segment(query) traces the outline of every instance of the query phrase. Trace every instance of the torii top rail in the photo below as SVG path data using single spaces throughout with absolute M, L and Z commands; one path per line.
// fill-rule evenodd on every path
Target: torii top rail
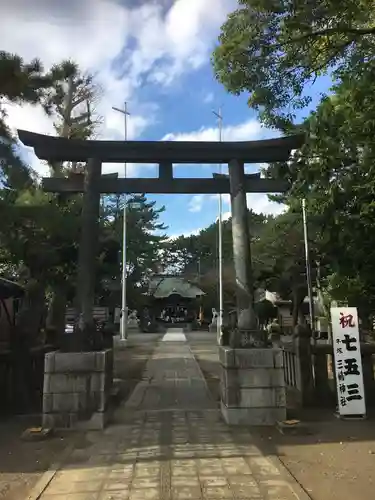
M 99 162 L 153 164 L 159 164 L 159 178 L 132 178 L 120 179 L 102 176 L 100 180 L 100 192 L 105 193 L 208 193 L 230 193 L 229 178 L 224 176 L 212 178 L 173 178 L 173 164 L 229 164 L 234 161 L 241 163 L 265 163 L 288 160 L 292 150 L 301 147 L 305 139 L 304 135 L 297 135 L 274 139 L 240 142 L 185 142 L 163 141 L 106 141 L 69 139 L 50 136 L 19 130 L 18 135 L 23 144 L 33 148 L 39 159 L 54 162 L 70 161 L 83 162 L 94 159 Z M 258 193 L 283 192 L 288 188 L 286 183 L 277 179 L 260 178 L 259 174 L 244 176 L 244 191 Z M 83 174 L 75 174 L 68 178 L 43 178 L 43 187 L 46 192 L 83 192 Z

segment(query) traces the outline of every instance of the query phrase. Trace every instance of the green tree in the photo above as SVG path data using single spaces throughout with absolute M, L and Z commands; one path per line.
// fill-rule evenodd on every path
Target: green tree
M 310 139 L 288 164 L 275 164 L 270 167 L 270 174 L 282 177 L 290 182 L 292 188 L 283 198 L 291 207 L 295 206 L 302 197 L 306 197 L 311 217 L 318 218 L 321 238 L 320 254 L 330 265 L 329 278 L 325 284 L 330 291 L 332 299 L 343 300 L 360 308 L 360 312 L 365 318 L 375 305 L 374 254 L 375 243 L 374 168 L 375 147 L 374 142 L 375 125 L 373 117 L 375 112 L 374 87 L 375 66 L 371 63 L 354 78 L 348 76 L 332 89 L 333 94 L 323 99 L 315 112 L 311 113 L 304 126 Z
M 218 249 L 218 223 L 214 223 L 196 235 L 187 237 L 181 236 L 168 243 L 164 261 L 167 269 L 183 276 L 199 285 L 206 294 L 204 301 L 206 308 L 218 307 L 219 288 L 218 271 L 219 260 Z M 233 261 L 232 222 L 231 219 L 222 222 L 223 249 L 223 292 L 225 308 L 232 309 L 236 305 L 235 292 L 235 275 Z M 253 242 L 258 239 L 267 220 L 266 215 L 253 213 L 250 209 L 249 214 L 249 227 Z
M 26 64 L 21 57 L 4 51 L 0 51 L 0 189 L 0 196 L 8 201 L 15 200 L 19 192 L 32 186 L 36 179 L 35 173 L 23 162 L 17 153 L 15 139 L 6 123 L 6 106 L 10 104 L 41 104 L 48 110 L 47 102 L 53 93 L 54 77 L 53 71 L 45 72 L 40 61 L 36 59 Z
M 160 260 L 160 247 L 164 246 L 166 239 L 164 231 L 168 228 L 159 220 L 166 207 L 156 208 L 156 202 L 147 200 L 146 195 L 132 195 L 127 197 L 127 287 L 129 307 L 134 308 L 141 300 L 141 294 L 144 290 L 144 286 L 148 278 L 155 271 L 155 264 Z M 114 305 L 119 305 L 121 301 L 121 274 L 123 227 L 123 210 L 124 196 L 110 195 L 103 198 L 103 212 L 101 220 L 101 235 L 102 233 L 100 256 L 100 263 L 98 277 L 98 294 L 106 298 Z
M 259 284 L 272 291 L 277 293 L 284 299 L 292 299 L 292 306 L 293 326 L 306 324 L 305 317 L 302 307 L 307 291 L 305 252 L 302 219 L 301 211 L 297 212 L 290 211 L 268 220 L 259 238 L 252 246 L 255 276 Z M 310 221 L 309 227 L 310 231 L 310 241 L 311 261 L 315 262 L 318 249 L 319 237 Z
M 237 10 L 230 15 L 222 28 L 218 46 L 215 50 L 213 57 L 214 69 L 218 80 L 233 94 L 249 93 L 249 106 L 257 110 L 264 123 L 283 129 L 289 127 L 295 116 L 295 111 L 308 105 L 309 99 L 304 92 L 305 85 L 324 73 L 332 71 L 335 78 L 357 74 L 374 57 L 375 35 L 374 0 L 348 0 L 338 3 L 332 0 L 316 1 L 239 0 Z
M 25 310 L 22 314 L 24 319 L 22 326 L 31 341 L 41 327 L 41 319 L 44 314 L 45 296 L 45 290 L 51 279 L 51 274 L 62 265 L 61 260 L 61 253 L 64 252 L 71 257 L 66 257 L 65 262 L 69 262 L 74 256 L 74 249 L 71 245 L 71 241 L 66 237 L 67 233 L 74 239 L 73 230 L 77 227 L 74 220 L 77 214 L 62 212 L 51 197 L 47 196 L 38 189 L 33 192 L 27 191 L 20 195 L 15 203 L 0 201 L 0 215 L 3 221 L 0 232 L 0 243 L 2 264 L 13 269 L 18 279 L 25 282 L 28 288 L 33 291 L 32 300 L 25 304 Z
M 4 105 L 9 103 L 18 104 L 28 103 L 33 104 L 45 104 L 48 99 L 53 88 L 54 78 L 53 70 L 46 74 L 40 61 L 36 59 L 26 64 L 22 58 L 14 54 L 0 51 L 0 135 L 9 135 L 9 131 L 5 124 L 4 119 L 6 115 Z
M 48 107 L 49 111 L 55 119 L 54 126 L 58 136 L 71 139 L 89 139 L 94 135 L 100 123 L 100 119 L 95 112 L 95 106 L 100 96 L 100 90 L 96 85 L 92 76 L 83 74 L 77 65 L 71 61 L 65 61 L 53 68 L 54 82 L 54 92 L 48 100 Z M 49 309 L 47 319 L 47 327 L 59 334 L 63 333 L 65 326 L 65 313 L 68 296 L 74 294 L 74 287 L 77 270 L 77 242 L 75 238 L 82 219 L 78 218 L 70 220 L 77 225 L 66 236 L 67 243 L 74 251 L 67 253 L 64 247 L 54 249 L 60 255 L 61 265 L 54 268 L 54 273 L 51 277 L 49 291 Z M 68 175 L 72 172 L 77 173 L 83 173 L 86 165 L 73 162 L 50 164 L 51 175 L 56 177 Z M 64 214 L 68 212 L 77 213 L 77 207 L 81 206 L 82 196 L 66 196 L 59 194 L 53 198 Z M 67 263 L 66 258 L 70 259 Z

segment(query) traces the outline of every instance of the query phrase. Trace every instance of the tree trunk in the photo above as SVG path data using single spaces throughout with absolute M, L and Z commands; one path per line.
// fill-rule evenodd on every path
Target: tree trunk
M 35 280 L 30 280 L 27 289 L 26 294 L 22 302 L 21 308 L 17 316 L 16 325 L 11 336 L 11 349 L 12 371 L 13 384 L 12 389 L 17 396 L 14 410 L 22 412 L 30 410 L 32 401 L 32 388 L 33 382 L 30 378 L 31 373 L 29 369 L 30 368 L 31 358 L 30 348 L 34 345 L 43 343 L 40 333 L 44 322 L 46 308 L 45 305 L 45 286 L 44 282 Z
M 65 284 L 57 283 L 52 288 L 52 296 L 49 304 L 46 323 L 46 328 L 50 335 L 51 335 L 50 339 L 54 346 L 56 342 L 58 345 L 62 335 L 64 335 L 65 329 L 65 320 L 67 301 L 67 292 Z
M 17 328 L 21 333 L 22 336 L 29 345 L 35 344 L 37 339 L 40 335 L 40 331 L 44 325 L 44 321 L 46 309 L 45 298 L 45 283 L 42 281 L 34 280 L 30 280 L 27 289 L 26 294 L 17 317 Z

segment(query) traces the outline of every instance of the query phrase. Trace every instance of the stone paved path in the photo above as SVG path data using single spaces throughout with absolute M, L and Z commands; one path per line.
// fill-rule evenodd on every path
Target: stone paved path
M 242 500 L 292 500 L 303 499 L 295 494 L 290 478 L 282 471 L 253 444 L 252 437 L 247 429 L 231 429 L 224 424 L 216 407 L 208 392 L 204 378 L 186 342 L 160 342 L 148 364 L 143 379 L 130 398 L 117 412 L 114 424 L 103 432 L 87 433 L 85 445 L 75 449 L 55 476 L 40 498 L 44 500 L 207 500 L 213 499 Z
M 206 383 L 199 367 L 186 342 L 186 338 L 183 333 L 173 332 L 165 335 L 146 367 L 142 382 L 138 385 L 125 405 L 123 413 L 127 413 L 129 409 L 136 409 L 141 411 L 182 409 L 187 410 L 196 410 L 215 409 L 216 406 L 210 395 Z M 171 338 L 172 334 L 177 341 L 166 344 L 165 339 Z

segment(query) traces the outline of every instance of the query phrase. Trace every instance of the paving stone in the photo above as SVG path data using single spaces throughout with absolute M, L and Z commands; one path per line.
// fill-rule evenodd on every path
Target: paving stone
M 46 490 L 46 494 L 53 495 L 59 494 L 63 494 L 91 492 L 96 492 L 100 490 L 102 486 L 103 482 L 99 480 L 97 481 L 87 481 L 73 482 L 73 483 L 66 481 L 54 481 L 48 486 Z
M 199 481 L 198 476 L 187 476 L 185 477 L 179 476 L 175 477 L 173 476 L 171 481 L 173 486 L 176 487 L 192 487 L 199 486 Z
M 51 494 L 44 494 L 39 498 L 42 500 L 97 500 L 98 496 L 98 493 L 92 493 L 87 492 L 85 493 L 79 493 L 50 495 Z
M 145 464 L 137 464 L 135 470 L 135 477 L 140 478 L 146 478 L 159 477 L 160 473 L 160 464 L 153 465 Z
M 267 480 L 260 482 L 260 486 L 261 490 L 265 493 L 267 500 L 295 500 L 295 495 L 292 489 L 289 484 L 284 481 Z
M 243 499 L 260 500 L 263 498 L 261 493 L 258 487 L 251 488 L 244 486 L 232 486 L 231 489 L 236 499 Z M 277 499 L 280 500 L 282 499 Z
M 116 478 L 112 478 L 110 479 L 104 483 L 104 485 L 103 489 L 106 491 L 110 491 L 117 490 L 121 491 L 124 490 L 124 491 L 129 489 L 129 484 L 130 486 L 131 481 L 125 479 Z
M 121 491 L 104 491 L 99 494 L 98 500 L 128 500 L 130 494 L 129 490 L 123 490 Z
M 237 476 L 232 476 L 228 477 L 228 480 L 231 486 L 235 486 L 253 488 L 257 488 L 257 483 L 253 476 L 247 476 L 239 475 Z
M 173 460 L 171 463 L 172 470 L 173 468 L 190 467 L 195 467 L 195 463 L 194 460 L 190 459 L 183 459 L 179 460 Z
M 111 466 L 108 470 L 108 474 L 109 478 L 113 476 L 132 477 L 134 473 L 134 466 L 130 464 L 126 465 L 122 464 L 118 464 L 114 463 L 115 464 L 111 464 Z
M 205 477 L 200 480 L 200 482 L 203 488 L 220 486 L 220 487 L 229 485 L 227 480 L 224 476 L 222 477 L 217 477 L 213 476 L 215 477 Z
M 147 478 L 141 477 L 143 478 L 135 478 L 132 483 L 132 487 L 136 489 L 151 488 L 158 488 L 160 483 L 159 479 L 157 477 L 151 478 Z
M 172 471 L 172 475 L 175 476 L 196 476 L 197 472 L 196 468 L 194 464 L 191 465 L 179 467 L 173 467 Z
M 160 498 L 160 493 L 159 489 L 155 488 L 151 489 L 137 489 L 139 490 L 133 489 L 131 490 L 129 498 L 131 500 L 159 500 Z
M 217 486 L 215 487 L 208 487 L 203 490 L 203 498 L 212 499 L 233 499 L 233 495 L 229 487 L 227 486 Z
M 236 459 L 230 458 L 232 459 L 225 459 L 226 461 L 223 465 L 225 471 L 227 475 L 234 475 L 241 474 L 243 475 L 252 474 L 252 472 L 249 466 L 245 461 L 244 459 Z
M 185 451 L 174 450 L 173 452 L 173 456 L 175 456 L 177 458 L 185 458 L 187 456 Z
M 137 459 L 138 453 L 137 451 L 133 452 L 129 452 L 121 454 L 117 454 L 112 457 L 111 463 L 114 464 L 114 463 L 126 465 L 127 464 L 131 464 L 135 463 Z
M 198 487 L 173 487 L 171 492 L 171 496 L 172 500 L 183 500 L 200 499 L 201 497 L 201 489 Z
M 222 476 L 224 475 L 224 471 L 222 467 L 218 466 L 216 467 L 203 467 L 199 468 L 199 472 L 198 472 L 200 477 L 209 476 L 207 477 Z
M 254 475 L 259 476 L 266 478 L 267 477 L 271 478 L 274 476 L 280 476 L 281 474 L 279 470 L 265 457 L 260 456 L 258 457 L 249 457 L 249 463 Z
M 60 471 L 55 474 L 54 482 L 62 482 L 66 483 L 79 482 L 85 482 L 98 480 L 107 477 L 109 472 L 107 468 L 92 468 L 88 469 L 69 469 Z

